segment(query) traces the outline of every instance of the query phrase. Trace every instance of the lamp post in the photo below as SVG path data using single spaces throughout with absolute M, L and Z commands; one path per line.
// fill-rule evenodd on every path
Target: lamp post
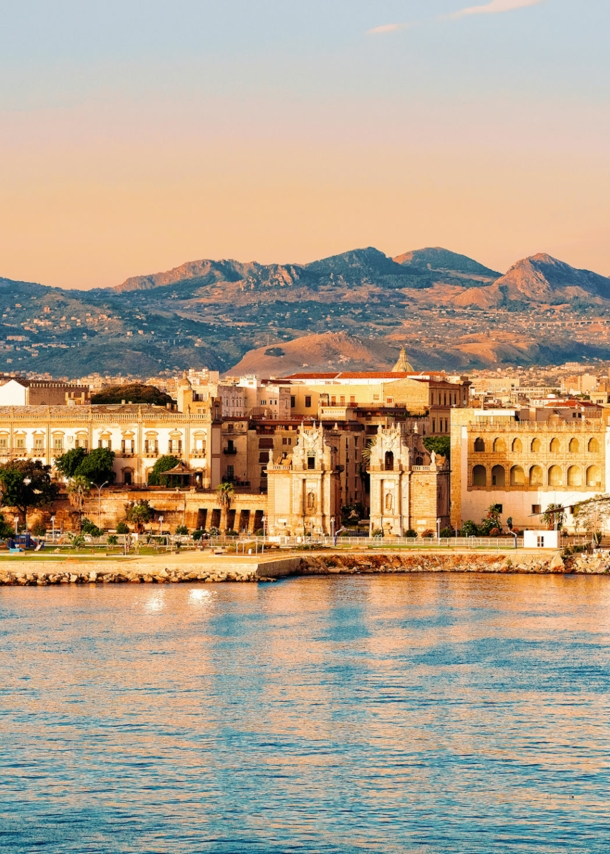
M 18 532 L 19 524 L 19 517 L 20 516 L 16 515 L 14 517 L 14 522 L 15 534 L 18 535 L 19 531 Z
M 437 539 L 439 544 L 440 544 L 441 534 L 440 525 L 441 527 L 441 519 L 437 518 L 436 522 L 437 532 Z
M 50 519 L 52 526 L 52 540 L 54 543 L 55 533 L 55 515 L 51 515 Z
M 334 542 L 335 532 L 335 518 L 333 515 L 330 520 L 331 528 L 331 536 Z
M 162 536 L 162 524 L 164 520 L 164 516 L 160 514 L 159 519 L 159 535 Z
M 27 533 L 27 505 L 24 509 L 24 532 Z M 26 476 L 23 480 L 23 484 L 27 487 L 28 486 L 32 483 L 31 478 L 30 478 Z
M 101 486 L 95 486 L 98 491 L 98 528 L 101 528 L 101 491 L 104 486 L 108 485 L 109 481 L 105 481 Z

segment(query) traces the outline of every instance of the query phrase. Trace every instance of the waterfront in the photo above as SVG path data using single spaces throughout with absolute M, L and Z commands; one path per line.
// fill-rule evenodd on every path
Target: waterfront
M 606 799 L 609 786 L 610 588 L 607 578 L 567 576 L 426 575 L 298 578 L 272 585 L 151 585 L 2 588 L 0 597 L 3 662 L 0 695 L 0 848 L 9 851 L 105 852 L 464 851 L 594 851 L 606 848 L 610 829 Z

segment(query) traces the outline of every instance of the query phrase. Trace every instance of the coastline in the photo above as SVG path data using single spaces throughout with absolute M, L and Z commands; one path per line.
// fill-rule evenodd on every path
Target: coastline
M 495 551 L 483 552 L 410 551 L 406 553 L 388 552 L 362 553 L 338 551 L 331 551 L 262 556 L 207 555 L 188 553 L 124 559 L 67 558 L 55 561 L 23 559 L 0 564 L 0 586 L 46 586 L 62 584 L 181 583 L 250 583 L 271 582 L 290 577 L 327 575 L 444 573 L 525 574 L 551 575 L 566 574 L 601 575 L 610 574 L 610 554 L 604 556 L 581 554 L 563 558 L 561 552 L 518 551 L 499 554 Z

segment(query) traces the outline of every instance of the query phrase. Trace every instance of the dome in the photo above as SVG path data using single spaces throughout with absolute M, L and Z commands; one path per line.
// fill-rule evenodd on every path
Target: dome
M 413 373 L 414 369 L 408 360 L 405 347 L 403 346 L 400 351 L 400 355 L 398 360 L 392 369 L 392 372 L 401 373 Z

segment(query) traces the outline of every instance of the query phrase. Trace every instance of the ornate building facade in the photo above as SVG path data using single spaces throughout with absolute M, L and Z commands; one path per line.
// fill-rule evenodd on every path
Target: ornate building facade
M 501 504 L 504 518 L 511 517 L 518 528 L 540 526 L 540 516 L 551 503 L 569 508 L 586 499 L 605 492 L 610 482 L 610 430 L 604 418 L 585 418 L 570 410 L 563 415 L 543 410 L 469 410 L 452 411 L 451 458 L 451 523 L 458 528 L 466 520 L 480 521 L 491 503 Z M 566 522 L 569 528 L 575 522 L 568 511 Z

